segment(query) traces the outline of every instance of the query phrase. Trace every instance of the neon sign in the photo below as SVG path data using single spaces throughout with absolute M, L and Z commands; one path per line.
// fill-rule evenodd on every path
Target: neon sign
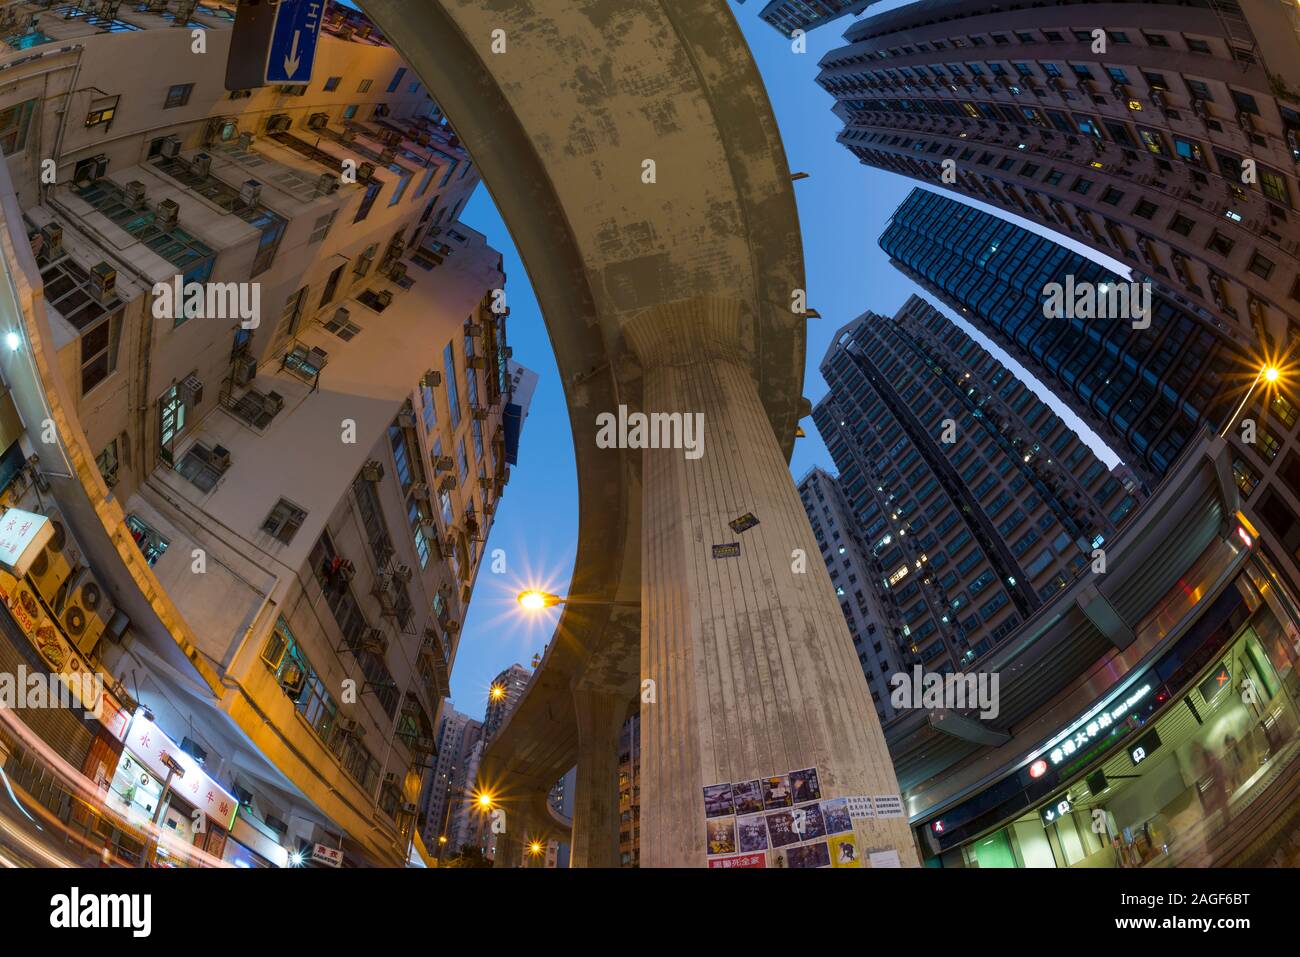
M 1137 704 L 1152 692 L 1151 684 L 1146 684 L 1134 691 L 1124 699 L 1108 709 L 1103 709 L 1077 723 L 1072 731 L 1049 753 L 1049 759 L 1054 766 L 1059 764 L 1105 734 Z

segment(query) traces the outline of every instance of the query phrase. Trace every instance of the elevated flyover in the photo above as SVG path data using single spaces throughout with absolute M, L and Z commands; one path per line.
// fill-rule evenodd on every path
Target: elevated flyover
M 791 177 L 763 83 L 728 5 L 697 0 L 366 0 L 364 7 L 428 86 L 473 157 L 520 250 L 547 324 L 570 409 L 580 495 L 579 538 L 571 596 L 641 602 L 640 609 L 589 604 L 567 607 L 534 682 L 484 756 L 482 780 L 510 811 L 509 840 L 526 838 L 538 797 L 576 763 L 573 863 L 612 866 L 618 863 L 617 732 L 631 707 L 641 706 L 641 859 L 647 866 L 705 864 L 702 786 L 817 766 L 827 796 L 898 793 L 883 738 L 844 623 L 787 466 L 803 401 L 804 317 L 791 309 L 805 282 Z M 682 449 L 597 448 L 596 415 L 620 408 L 704 415 L 704 455 L 687 459 Z M 915 860 L 906 829 L 897 820 L 862 823 L 861 836 Z M 738 535 L 727 524 L 749 512 L 760 524 Z M 712 547 L 738 542 L 740 555 L 714 558 Z

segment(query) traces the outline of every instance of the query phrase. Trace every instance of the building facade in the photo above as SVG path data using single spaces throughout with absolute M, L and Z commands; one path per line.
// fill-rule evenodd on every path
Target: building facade
M 819 468 L 812 468 L 799 483 L 799 491 L 821 551 L 821 556 L 837 588 L 845 589 L 839 600 L 865 677 L 871 690 L 873 703 L 882 724 L 894 717 L 895 710 L 890 700 L 889 677 L 898 661 L 897 651 L 884 613 L 878 604 L 878 590 L 870 584 L 875 581 L 874 560 L 862 536 L 864 529 L 856 519 L 836 477 Z
M 890 637 L 879 658 L 882 673 L 906 671 L 918 664 L 937 672 L 971 669 L 1052 596 L 1086 569 L 1143 498 L 1140 488 L 1128 488 L 1041 399 L 949 319 L 914 295 L 893 319 L 868 313 L 841 329 L 820 367 L 831 390 L 814 408 L 814 420 L 839 470 L 839 480 L 867 551 L 871 578 L 853 581 L 834 550 L 825 555 L 838 596 L 872 610 L 867 595 L 873 589 Z
M 879 242 L 894 266 L 960 314 L 1040 379 L 1152 486 L 1166 473 L 1200 425 L 1223 426 L 1255 370 L 1234 342 L 1165 295 L 1153 294 L 1149 327 L 1106 315 L 1048 314 L 1045 289 L 1119 288 L 1126 280 L 1080 254 L 1038 234 L 939 193 L 915 189 L 894 213 Z M 1281 391 L 1274 393 L 1275 417 L 1295 416 Z
M 1270 407 L 1279 390 L 1259 389 L 1242 416 L 1266 427 L 1238 463 L 1239 480 L 1252 488 L 1246 511 L 1260 521 L 1290 580 L 1300 580 L 1300 449 L 1295 442 L 1295 351 L 1300 329 L 1300 223 L 1296 205 L 1300 183 L 1300 38 L 1294 6 L 1269 1 L 1172 3 L 1015 5 L 990 10 L 985 3 L 926 0 L 856 22 L 844 35 L 849 44 L 824 56 L 819 83 L 836 98 L 834 110 L 845 124 L 837 139 L 864 163 L 979 200 L 1076 239 L 1132 268 L 1134 280 L 1150 284 L 1185 315 L 1236 344 L 1254 371 L 1282 362 L 1282 414 Z

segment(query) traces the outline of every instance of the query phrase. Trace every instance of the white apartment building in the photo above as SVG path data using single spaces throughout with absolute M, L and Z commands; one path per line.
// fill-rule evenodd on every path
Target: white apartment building
M 472 162 L 430 96 L 392 48 L 336 9 L 327 14 L 310 84 L 230 91 L 223 88 L 234 7 L 152 2 L 141 7 L 10 4 L 0 16 L 12 33 L 0 45 L 0 140 L 12 189 L 3 196 L 16 336 L 0 363 L 21 426 L 2 429 L 4 504 L 56 515 L 76 544 L 35 589 L 60 629 L 76 589 L 91 581 L 103 597 L 87 634 L 67 635 L 89 660 L 101 662 L 168 735 L 204 755 L 203 773 L 239 799 L 240 812 L 204 850 L 230 860 L 227 842 L 268 861 L 321 846 L 342 851 L 342 864 L 402 864 L 420 843 L 414 824 L 464 616 L 519 432 L 503 425 L 511 399 L 501 257 L 456 217 L 479 180 Z M 132 749 L 129 732 L 99 744 L 97 767 Z M 200 310 L 169 303 L 162 290 L 191 291 L 199 289 Z M 66 755 L 76 765 L 93 748 L 77 744 Z

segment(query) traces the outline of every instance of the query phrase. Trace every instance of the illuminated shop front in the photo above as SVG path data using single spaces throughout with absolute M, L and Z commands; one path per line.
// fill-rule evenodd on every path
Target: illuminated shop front
M 1254 557 L 1214 596 L 1199 604 L 1200 613 L 1168 647 L 1127 675 L 1101 699 L 1074 717 L 1064 716 L 1057 731 L 1001 779 L 916 825 L 917 840 L 931 867 L 1136 867 L 1209 864 L 1221 850 L 1228 821 L 1249 820 L 1251 804 L 1300 752 L 1300 714 L 1295 666 L 1297 638 L 1295 605 L 1279 593 L 1259 556 Z
M 143 830 L 155 822 L 164 833 L 170 833 L 182 844 L 192 846 L 218 859 L 222 858 L 238 807 L 236 799 L 209 776 L 197 759 L 183 750 L 157 726 L 147 713 L 139 710 L 133 718 L 125 738 L 123 750 L 109 788 L 106 803 Z M 161 867 L 190 866 L 194 861 L 176 850 L 174 842 L 162 842 L 152 856 L 151 863 Z

